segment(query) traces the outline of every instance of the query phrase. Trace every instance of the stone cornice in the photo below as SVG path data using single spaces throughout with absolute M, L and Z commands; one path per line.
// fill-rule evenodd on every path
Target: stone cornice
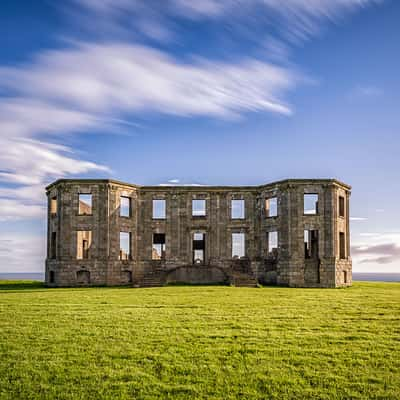
M 334 186 L 342 188 L 346 190 L 350 191 L 352 187 L 336 179 L 287 179 L 265 184 L 258 185 L 230 186 L 225 185 L 217 186 L 206 186 L 202 185 L 196 186 L 174 185 L 147 186 L 127 183 L 111 179 L 59 179 L 47 186 L 45 189 L 49 190 L 55 186 L 64 185 L 87 184 L 85 185 L 96 184 L 103 184 L 112 186 L 116 185 L 118 188 L 125 187 L 131 189 L 137 189 L 144 192 L 148 191 L 167 192 L 214 192 L 237 191 L 253 191 L 277 189 L 279 187 L 284 186 L 291 188 L 301 185 L 315 185 Z

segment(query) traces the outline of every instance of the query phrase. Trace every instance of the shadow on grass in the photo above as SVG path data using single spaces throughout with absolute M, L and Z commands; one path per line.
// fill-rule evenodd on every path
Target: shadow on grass
M 0 291 L 3 290 L 27 290 L 38 289 L 42 289 L 46 287 L 44 283 L 45 282 L 24 280 L 0 280 Z
M 0 280 L 0 291 L 4 290 L 11 291 L 47 291 L 55 289 L 59 291 L 72 289 L 75 290 L 81 290 L 90 288 L 93 289 L 100 289 L 98 288 L 107 289 L 128 289 L 133 287 L 131 286 L 113 286 L 97 285 L 99 286 L 91 285 L 86 286 L 86 285 L 71 287 L 67 286 L 58 288 L 49 287 L 48 288 L 44 282 L 37 281 L 23 280 Z

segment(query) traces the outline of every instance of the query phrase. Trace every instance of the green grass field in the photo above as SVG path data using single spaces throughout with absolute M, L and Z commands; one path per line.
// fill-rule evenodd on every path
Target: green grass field
M 239 288 L 215 286 L 175 286 L 145 289 L 117 288 L 46 289 L 39 283 L 2 281 L 0 287 L 0 399 L 243 399 L 400 399 L 400 283 L 355 283 L 351 289 Z

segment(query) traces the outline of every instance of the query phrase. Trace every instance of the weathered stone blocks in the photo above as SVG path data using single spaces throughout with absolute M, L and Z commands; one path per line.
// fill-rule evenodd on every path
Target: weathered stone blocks
M 140 186 L 109 180 L 61 179 L 46 187 L 49 202 L 48 211 L 48 244 L 46 266 L 46 283 L 50 286 L 113 285 L 155 286 L 173 282 L 202 283 L 232 283 L 238 285 L 274 284 L 298 287 L 335 287 L 352 285 L 352 265 L 350 255 L 349 208 L 350 186 L 333 179 L 291 179 L 265 185 L 240 187 L 214 186 L 210 187 L 162 186 Z M 165 251 L 161 259 L 154 260 L 153 238 L 155 234 L 165 235 Z M 153 219 L 153 199 L 166 200 L 166 219 Z M 206 200 L 206 216 L 193 215 L 191 202 L 196 199 Z M 244 200 L 244 218 L 232 218 L 232 200 Z M 80 214 L 80 194 L 91 195 L 91 214 Z M 193 238 L 195 233 L 202 233 L 205 241 L 200 247 L 204 259 L 199 263 Z M 244 248 L 239 256 L 234 254 L 237 249 L 232 242 L 233 234 L 244 234 Z M 266 199 L 277 198 L 277 215 L 269 216 Z M 305 197 L 308 193 L 318 199 L 313 210 L 305 209 Z M 121 197 L 129 198 L 130 208 L 128 215 L 120 212 Z M 267 235 L 278 231 L 278 245 L 271 249 Z M 120 232 L 129 233 L 129 244 L 120 243 Z

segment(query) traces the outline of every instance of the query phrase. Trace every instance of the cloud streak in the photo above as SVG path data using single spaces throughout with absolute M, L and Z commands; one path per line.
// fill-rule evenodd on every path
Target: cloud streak
M 0 181 L 29 185 L 39 185 L 54 176 L 64 176 L 70 174 L 80 174 L 91 170 L 95 170 L 107 172 L 108 168 L 91 162 L 79 160 L 63 155 L 72 152 L 68 147 L 59 145 L 42 142 L 30 139 L 19 138 L 13 139 L 6 139 L 0 138 L 0 146 L 10 150 L 0 153 L 0 164 L 3 168 L 0 174 Z M 29 157 L 25 156 L 29 153 Z
M 41 53 L 33 62 L 11 68 L 0 68 L 0 92 L 7 93 L 7 97 L 0 98 L 0 129 L 4 134 L 0 139 L 0 181 L 14 186 L 10 188 L 0 188 L 0 199 L 4 199 L 3 218 L 6 209 L 10 219 L 34 217 L 39 217 L 39 206 L 44 203 L 43 188 L 51 179 L 91 172 L 111 172 L 106 166 L 74 157 L 73 150 L 69 147 L 48 142 L 52 138 L 63 140 L 64 135 L 87 132 L 108 125 L 113 133 L 125 114 L 139 113 L 145 111 L 184 116 L 207 116 L 227 118 L 251 111 L 267 111 L 282 114 L 290 114 L 291 110 L 284 100 L 285 93 L 295 86 L 298 77 L 293 70 L 248 58 L 236 63 L 200 60 L 183 62 L 164 53 L 144 46 L 115 43 L 100 44 L 92 43 L 80 43 L 73 48 Z
M 153 39 L 165 41 L 175 37 L 174 31 L 177 27 L 172 21 L 183 19 L 201 22 L 205 20 L 212 20 L 230 27 L 247 37 L 251 36 L 254 41 L 259 41 L 258 27 L 267 27 L 273 25 L 280 31 L 280 35 L 288 40 L 303 39 L 317 32 L 322 21 L 334 21 L 346 14 L 361 7 L 380 2 L 379 0 L 288 0 L 284 1 L 274 0 L 204 0 L 200 1 L 184 0 L 165 0 L 161 8 L 158 1 L 150 0 L 143 1 L 115 0 L 104 0 L 100 2 L 92 0 L 73 0 L 73 4 L 78 6 L 96 19 L 106 31 L 118 32 L 125 31 Z M 136 20 L 136 24 L 131 24 L 132 20 Z
M 360 256 L 364 257 L 360 260 L 360 263 L 369 263 L 384 264 L 388 264 L 400 261 L 400 246 L 396 243 L 385 243 L 387 244 L 382 244 L 366 246 L 356 246 L 352 247 L 352 254 L 356 256 Z
M 40 55 L 31 65 L 14 68 L 0 68 L 0 88 L 11 91 L 18 98 L 6 103 L 0 109 L 0 115 L 11 115 L 4 123 L 11 128 L 12 133 L 18 134 L 27 125 L 32 129 L 52 129 L 57 130 L 58 126 L 43 126 L 42 118 L 32 119 L 31 115 L 37 115 L 38 105 L 30 103 L 33 98 L 39 98 L 43 108 L 50 104 L 60 107 L 50 111 L 60 116 L 62 127 L 74 130 L 96 123 L 93 114 L 102 116 L 147 110 L 168 114 L 187 116 L 195 115 L 218 116 L 227 116 L 248 111 L 267 111 L 285 114 L 290 114 L 291 110 L 283 98 L 286 91 L 294 87 L 300 78 L 295 72 L 286 67 L 281 67 L 249 58 L 235 63 L 216 61 L 197 60 L 193 62 L 183 62 L 163 52 L 143 46 L 118 43 L 98 44 L 81 43 L 76 48 L 60 51 L 50 51 Z M 13 127 L 10 119 L 16 114 L 25 126 Z
M 46 248 L 45 237 L 39 236 L 20 235 L 8 234 L 0 234 L 0 272 L 37 272 L 42 270 L 42 266 L 44 262 Z
M 109 172 L 108 167 L 91 162 L 77 159 L 72 157 L 72 150 L 68 147 L 25 138 L 0 138 L 0 148 L 4 149 L 0 153 L 0 182 L 9 183 L 10 187 L 0 187 L 0 221 L 4 221 L 45 217 L 44 206 L 45 200 L 44 185 L 54 178 L 66 176 L 72 174 L 77 175 L 91 171 Z

